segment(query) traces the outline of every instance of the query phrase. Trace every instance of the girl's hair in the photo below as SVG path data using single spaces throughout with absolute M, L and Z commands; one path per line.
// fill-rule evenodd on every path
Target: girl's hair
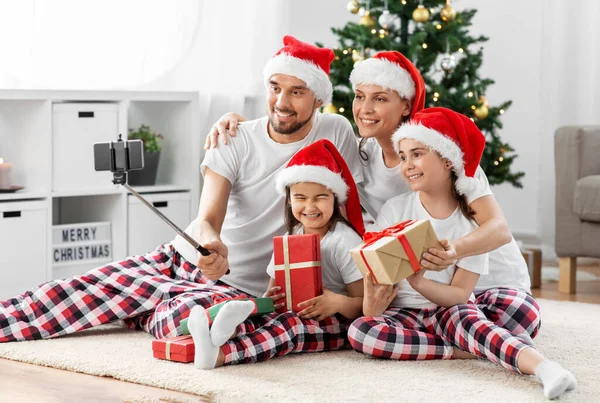
M 359 143 L 359 153 L 360 159 L 366 162 L 369 158 L 367 152 L 363 149 L 365 145 L 368 138 L 361 138 L 360 142 Z M 408 115 L 403 117 L 401 122 L 400 125 L 401 125 L 410 120 L 410 114 Z M 413 100 L 407 100 L 412 103 L 410 104 L 412 105 Z
M 301 224 L 296 218 L 293 214 L 291 206 L 291 201 L 290 186 L 286 187 L 285 209 L 284 220 L 286 229 L 289 234 L 292 234 L 295 227 Z M 343 215 L 339 206 L 338 199 L 334 193 L 334 206 L 333 213 L 331 217 L 329 222 L 330 226 L 329 230 L 334 230 L 337 222 L 342 222 L 352 229 L 360 236 L 360 234 L 354 226 Z
M 454 170 L 451 170 L 451 177 L 452 183 L 453 195 L 456 199 L 458 201 L 459 207 L 462 213 L 467 219 L 471 220 L 475 220 L 474 217 L 475 213 L 473 209 L 468 204 L 466 196 L 458 193 L 456 186 L 457 176 Z

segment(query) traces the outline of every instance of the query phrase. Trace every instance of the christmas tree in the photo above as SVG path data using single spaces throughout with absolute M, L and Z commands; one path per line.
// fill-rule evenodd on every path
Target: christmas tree
M 485 98 L 486 90 L 494 81 L 477 75 L 483 59 L 483 50 L 480 44 L 488 40 L 486 36 L 472 37 L 467 30 L 477 10 L 455 10 L 449 0 L 375 0 L 365 1 L 351 0 L 347 7 L 349 12 L 362 15 L 359 23 L 348 22 L 343 28 L 332 28 L 333 33 L 338 37 L 339 48 L 334 49 L 336 56 L 331 68 L 330 76 L 334 87 L 333 102 L 323 108 L 324 112 L 343 114 L 354 124 L 352 114 L 352 103 L 354 95 L 348 79 L 355 63 L 382 50 L 397 50 L 412 60 L 421 72 L 427 87 L 426 107 L 443 106 L 469 116 L 486 136 L 487 144 L 482 158 L 481 165 L 491 184 L 510 183 L 516 187 L 522 187 L 519 179 L 525 176 L 523 172 L 511 172 L 510 167 L 516 156 L 510 146 L 502 141 L 498 133 L 502 126 L 500 117 L 510 105 L 511 101 L 504 102 L 498 106 L 489 105 Z

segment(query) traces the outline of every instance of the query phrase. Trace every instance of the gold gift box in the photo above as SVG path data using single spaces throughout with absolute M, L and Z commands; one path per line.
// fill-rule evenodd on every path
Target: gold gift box
M 364 276 L 370 272 L 375 283 L 380 284 L 395 284 L 411 275 L 420 269 L 421 254 L 431 248 L 444 250 L 429 220 L 408 220 L 387 228 L 380 232 L 371 232 L 364 234 L 364 243 L 350 250 L 351 256 Z

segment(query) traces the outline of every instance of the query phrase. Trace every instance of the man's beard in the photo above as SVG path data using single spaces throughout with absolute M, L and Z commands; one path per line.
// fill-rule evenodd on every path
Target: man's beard
M 307 124 L 312 120 L 316 105 L 316 101 L 313 105 L 312 113 L 309 118 L 304 121 L 297 122 L 289 126 L 290 127 L 285 127 L 285 123 L 281 125 L 273 116 L 275 113 L 274 107 L 271 108 L 271 112 L 269 115 L 269 121 L 270 125 L 276 133 L 285 135 L 289 134 L 293 134 L 297 132 L 303 128 Z M 285 110 L 280 110 L 281 112 L 286 113 L 292 112 Z

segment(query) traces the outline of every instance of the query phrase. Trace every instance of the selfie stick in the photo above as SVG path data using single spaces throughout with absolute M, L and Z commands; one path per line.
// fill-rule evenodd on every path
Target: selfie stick
M 138 193 L 126 183 L 121 183 L 123 186 L 149 208 L 181 236 L 191 245 L 204 256 L 207 256 L 211 253 L 201 245 L 189 235 L 183 231 L 182 231 L 167 217 L 161 212 L 153 205 L 146 200 Z
M 121 151 L 126 150 L 119 154 L 121 159 L 117 162 L 117 158 L 115 155 L 115 151 L 114 144 L 111 142 L 109 146 L 110 164 L 110 169 L 113 174 L 113 184 L 119 184 L 123 186 L 144 204 L 148 207 L 191 245 L 204 256 L 207 256 L 211 253 L 190 236 L 179 228 L 168 218 L 154 206 L 146 200 L 143 197 L 127 184 L 127 170 L 129 170 L 129 156 L 127 150 L 127 143 L 122 143 L 123 141 L 120 133 L 119 135 L 117 143 L 122 144 L 124 148 L 120 148 Z M 142 165 L 140 168 L 144 166 L 142 161 Z

